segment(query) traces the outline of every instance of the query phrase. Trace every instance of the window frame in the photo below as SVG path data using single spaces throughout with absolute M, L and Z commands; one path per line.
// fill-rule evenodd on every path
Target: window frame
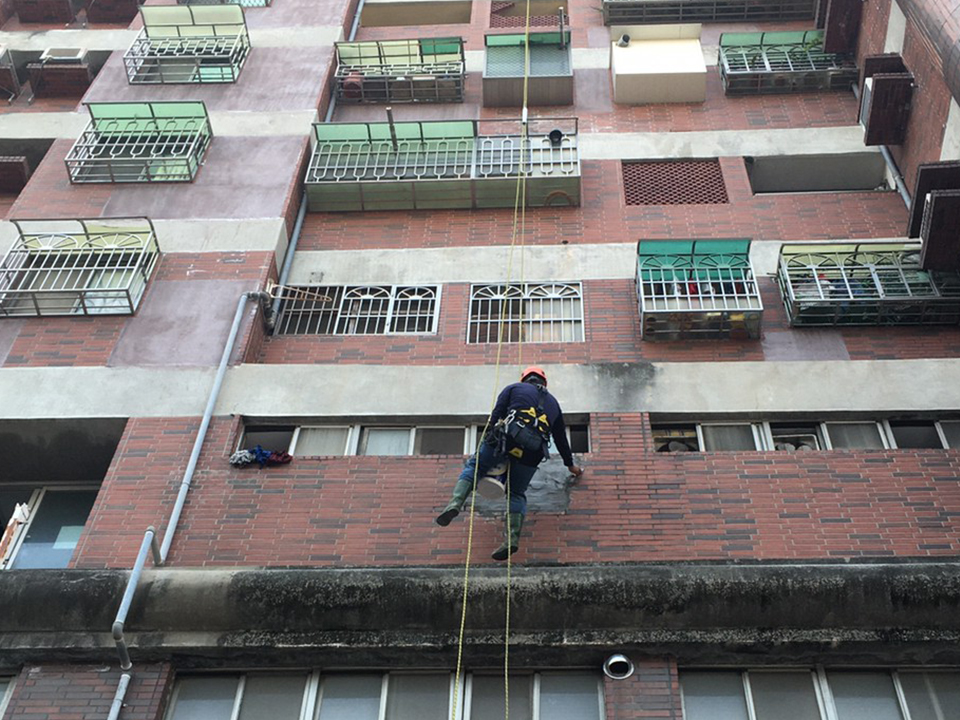
M 508 310 L 503 313 L 503 344 L 529 343 L 534 344 L 565 344 L 586 342 L 586 302 L 581 281 L 546 281 L 540 282 L 471 283 L 467 303 L 467 317 L 465 341 L 467 345 L 496 345 L 498 338 L 489 339 L 489 334 L 481 332 L 484 327 L 499 327 L 499 318 L 489 319 L 480 314 L 474 315 L 474 303 L 482 303 L 497 307 L 499 303 L 508 303 L 508 308 L 515 302 L 520 310 L 518 316 Z M 579 317 L 539 320 L 525 315 L 530 303 L 538 301 L 559 301 L 574 300 L 579 302 Z M 570 323 L 579 339 L 529 339 L 532 329 L 561 327 L 566 323 Z M 562 295 L 542 296 L 534 293 L 548 287 L 565 287 L 575 291 L 575 298 Z M 477 297 L 484 289 L 502 288 L 502 298 Z M 506 295 L 515 292 L 515 297 Z M 472 339 L 475 333 L 479 339 Z M 511 339 L 515 333 L 518 339 Z
M 3 717 L 12 698 L 14 689 L 16 684 L 17 676 L 15 675 L 2 675 L 1 677 L 9 680 L 7 687 L 4 693 L 0 695 L 0 717 Z
M 865 420 L 834 420 L 824 421 L 821 423 L 824 438 L 826 445 L 825 449 L 830 451 L 839 450 L 851 450 L 856 451 L 869 450 L 892 449 L 890 441 L 892 436 L 888 432 L 888 426 L 885 426 L 885 421 L 872 420 L 869 419 Z M 851 424 L 864 424 L 873 422 L 878 432 L 882 444 L 882 448 L 844 448 L 846 447 L 835 448 L 829 430 L 830 425 Z
M 357 426 L 346 424 L 348 425 L 295 425 L 291 440 L 286 451 L 292 456 L 297 457 L 296 449 L 300 438 L 301 430 L 326 429 L 337 430 L 346 429 L 347 433 L 343 452 L 338 455 L 328 455 L 324 456 L 316 455 L 304 455 L 300 457 L 335 457 L 346 456 L 350 454 L 350 450 L 355 444 L 354 434 Z
M 697 437 L 700 448 L 700 452 L 746 452 L 763 451 L 771 449 L 773 447 L 767 447 L 767 440 L 763 430 L 763 423 L 752 422 L 720 421 L 713 422 L 696 423 Z M 715 450 L 707 447 L 703 427 L 722 426 L 730 426 L 733 425 L 749 425 L 754 439 L 754 450 Z

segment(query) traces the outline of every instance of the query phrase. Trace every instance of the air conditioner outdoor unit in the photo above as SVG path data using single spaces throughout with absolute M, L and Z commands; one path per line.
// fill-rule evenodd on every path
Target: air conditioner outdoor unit
M 87 50 L 84 48 L 55 48 L 47 48 L 40 57 L 40 62 L 48 64 L 82 64 L 86 59 Z

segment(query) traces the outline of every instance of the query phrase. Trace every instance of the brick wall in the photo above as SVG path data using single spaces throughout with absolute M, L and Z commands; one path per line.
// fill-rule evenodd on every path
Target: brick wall
M 587 475 L 573 488 L 569 510 L 563 514 L 530 512 L 518 561 L 529 564 L 710 560 L 952 556 L 960 549 L 960 450 L 831 451 L 790 454 L 771 452 L 655 454 L 645 414 L 592 414 L 591 453 L 583 457 Z M 219 418 L 213 422 L 171 555 L 172 564 L 182 566 L 351 566 L 461 563 L 467 523 L 439 529 L 432 520 L 445 501 L 463 460 L 457 456 L 296 458 L 288 467 L 232 469 L 227 462 L 240 428 L 237 419 Z M 162 527 L 171 509 L 199 420 L 187 418 L 130 420 L 74 558 L 76 567 L 130 566 L 147 525 Z M 474 560 L 484 564 L 501 537 L 500 519 L 481 515 L 478 519 Z
M 81 98 L 90 86 L 93 79 L 93 71 L 87 63 L 77 64 L 46 64 L 38 62 L 28 64 L 27 68 L 33 94 L 38 97 L 56 97 Z
M 121 673 L 117 669 L 76 665 L 62 666 L 25 666 L 16 681 L 13 694 L 3 720 L 103 720 L 109 713 Z M 172 667 L 168 664 L 135 665 L 131 671 L 132 679 L 126 695 L 125 707 L 122 712 L 123 720 L 159 720 L 172 684 Z
M 678 720 L 682 717 L 678 674 L 676 660 L 672 658 L 633 658 L 635 673 L 625 680 L 604 679 L 604 696 L 607 720 Z
M 89 22 L 100 23 L 126 23 L 132 20 L 137 14 L 139 5 L 137 0 L 87 0 L 87 18 Z

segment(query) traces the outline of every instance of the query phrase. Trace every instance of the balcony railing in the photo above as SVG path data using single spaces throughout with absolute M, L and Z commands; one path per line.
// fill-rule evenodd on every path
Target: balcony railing
M 0 317 L 22 317 L 107 314 L 132 314 L 137 308 L 160 254 L 152 223 L 144 218 L 99 218 L 90 220 L 12 220 L 19 232 L 19 238 L 0 264 Z
M 784 244 L 781 249 L 777 278 L 790 324 L 797 326 L 955 324 L 960 323 L 960 273 L 928 271 L 920 269 L 920 244 L 850 244 L 823 245 Z
M 245 7 L 267 7 L 271 5 L 272 0 L 177 0 L 177 4 L 182 5 L 203 6 L 236 4 Z
M 336 43 L 337 66 L 335 74 L 337 100 L 349 103 L 378 102 L 404 103 L 421 102 L 463 102 L 465 67 L 462 37 L 444 38 Z
M 525 140 L 520 120 L 436 121 L 359 124 L 330 123 L 314 124 L 315 146 L 305 181 L 311 211 L 342 211 L 513 207 L 516 196 L 516 178 L 521 169 L 526 176 L 524 202 L 528 207 L 580 205 L 580 166 L 577 143 L 577 122 L 575 118 L 530 119 Z
M 830 90 L 847 90 L 858 81 L 858 71 L 852 59 L 843 55 L 823 52 L 824 31 L 820 30 L 802 32 L 723 33 L 720 37 L 719 62 L 721 76 L 726 94 L 768 94 Z
M 526 84 L 528 106 L 555 106 L 573 104 L 573 69 L 569 31 L 558 32 L 538 32 L 526 34 L 492 34 L 485 37 L 486 50 L 483 77 L 483 107 L 521 107 L 524 103 L 524 83 L 525 69 L 529 60 L 529 71 Z
M 140 11 L 144 26 L 139 35 L 123 57 L 129 82 L 135 84 L 226 83 L 235 82 L 251 48 L 241 5 L 217 6 L 143 6 Z
M 691 240 L 661 241 L 641 240 L 638 244 L 638 257 L 636 282 L 641 322 L 641 337 L 647 340 L 665 339 L 735 337 L 759 338 L 761 318 L 763 309 L 758 287 L 749 256 L 750 240 Z
M 602 8 L 605 25 L 614 25 L 678 23 L 708 23 L 813 20 L 818 6 L 817 0 L 603 0 Z
M 190 182 L 195 177 L 212 137 L 212 133 L 204 102 L 155 102 L 151 103 L 87 103 L 91 121 L 69 152 L 65 161 L 72 183 L 145 182 Z

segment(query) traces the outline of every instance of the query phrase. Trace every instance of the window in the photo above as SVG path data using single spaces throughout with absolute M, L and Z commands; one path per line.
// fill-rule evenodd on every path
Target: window
M 778 670 L 718 671 L 680 671 L 680 681 L 684 720 L 901 720 L 906 717 L 916 720 L 955 720 L 960 717 L 960 671 L 880 671 L 785 669 Z
M 738 423 L 736 424 L 712 424 L 699 426 L 703 440 L 702 447 L 709 451 L 737 451 L 762 449 L 757 429 L 754 425 L 746 423 Z
M 888 447 L 881 427 L 877 422 L 870 421 L 866 422 L 825 422 L 826 434 L 830 449 L 880 449 Z
M 824 446 L 821 428 L 819 423 L 770 423 L 770 433 L 774 449 L 789 452 L 798 451 L 821 450 Z
M 296 432 L 290 446 L 290 453 L 302 456 L 339 456 L 347 453 L 350 434 L 350 427 L 300 427 Z
M 498 343 L 501 319 L 503 323 L 503 341 L 508 343 L 521 342 L 583 342 L 583 325 L 582 289 L 579 283 L 552 283 L 548 284 L 480 285 L 472 287 L 468 339 L 469 343 Z
M 12 221 L 21 235 L 0 264 L 0 317 L 15 317 L 104 314 L 132 314 L 137 308 L 159 257 L 159 251 L 152 224 L 148 219 L 118 219 L 59 221 Z
M 413 672 L 329 674 L 301 671 L 277 673 L 242 673 L 181 676 L 177 681 L 166 720 L 252 720 L 269 716 L 273 720 L 446 720 L 452 716 L 454 676 L 447 672 L 418 673 Z M 510 676 L 510 716 L 519 720 L 602 720 L 602 683 L 595 674 L 586 672 L 543 673 Z M 466 720 L 495 720 L 504 716 L 504 687 L 502 675 L 468 675 L 457 693 L 457 717 Z
M 296 428 L 291 426 L 260 426 L 252 425 L 245 428 L 243 437 L 237 449 L 253 449 L 258 445 L 265 450 L 281 452 L 287 451 L 290 447 Z
M 13 691 L 14 683 L 14 678 L 9 676 L 0 676 L 0 717 L 3 716 Z
M 9 569 L 31 569 L 64 568 L 68 566 L 98 492 L 97 488 L 55 487 L 31 488 L 7 488 L 0 492 L 0 520 L 7 529 L 4 535 L 3 552 L 0 556 L 0 566 Z
M 700 450 L 699 434 L 695 425 L 681 426 L 660 426 L 654 425 L 652 429 L 654 448 L 656 452 L 687 452 Z
M 938 423 L 945 441 L 945 445 L 950 448 L 956 448 L 960 449 L 960 421 L 941 421 Z
M 298 286 L 286 289 L 276 328 L 276 334 L 314 334 L 353 335 L 388 334 L 431 334 L 436 332 L 439 307 L 439 286 Z
M 907 422 L 903 421 L 890 421 L 889 425 L 896 448 L 943 448 L 944 444 L 935 422 L 931 421 L 926 422 L 918 421 Z

